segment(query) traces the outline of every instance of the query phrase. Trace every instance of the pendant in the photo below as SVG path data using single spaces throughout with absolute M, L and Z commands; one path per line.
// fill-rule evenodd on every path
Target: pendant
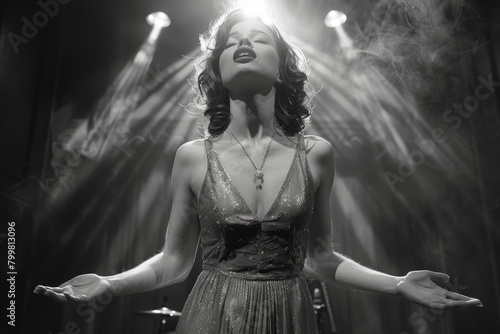
M 264 182 L 264 175 L 262 171 L 261 170 L 257 170 L 254 175 L 254 184 L 256 184 L 256 189 L 261 190 L 262 190 L 262 185 Z

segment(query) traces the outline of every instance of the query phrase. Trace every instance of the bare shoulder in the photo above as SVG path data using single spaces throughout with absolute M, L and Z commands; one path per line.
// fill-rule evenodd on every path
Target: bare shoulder
M 305 135 L 304 140 L 306 151 L 309 159 L 317 160 L 321 161 L 325 159 L 333 159 L 334 152 L 331 143 L 327 140 L 319 136 L 313 135 Z
M 185 143 L 179 147 L 176 153 L 174 165 L 178 167 L 173 169 L 179 171 L 177 175 L 173 173 L 173 178 L 179 178 L 181 182 L 188 184 L 193 194 L 199 194 L 199 193 L 207 167 L 207 162 L 204 139 L 197 139 Z
M 204 164 L 206 159 L 205 158 L 204 139 L 197 139 L 185 143 L 180 146 L 177 150 L 175 154 L 174 165 L 173 177 L 180 177 L 184 176 L 189 179 L 191 179 L 193 174 L 198 173 L 198 168 Z
M 177 149 L 176 155 L 176 159 L 178 159 L 184 163 L 195 164 L 201 162 L 205 152 L 205 144 L 203 139 L 197 139 L 190 141 L 183 144 Z
M 321 137 L 314 135 L 304 135 L 304 141 L 307 159 L 313 177 L 314 187 L 314 193 L 316 193 L 322 183 L 331 188 L 331 178 L 333 174 L 334 166 L 334 158 L 333 147 L 329 141 Z

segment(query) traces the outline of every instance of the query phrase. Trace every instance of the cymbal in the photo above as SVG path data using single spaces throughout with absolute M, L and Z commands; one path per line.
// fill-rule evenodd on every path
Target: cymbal
M 133 312 L 136 313 L 141 314 L 156 315 L 162 315 L 174 317 L 180 317 L 182 313 L 168 308 L 167 307 L 163 307 L 159 309 L 148 310 L 138 311 Z

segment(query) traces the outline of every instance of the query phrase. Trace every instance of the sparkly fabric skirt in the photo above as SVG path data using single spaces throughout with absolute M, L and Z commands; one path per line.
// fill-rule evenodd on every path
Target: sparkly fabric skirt
M 200 274 L 194 287 L 187 300 L 177 327 L 176 334 L 311 334 L 317 334 L 317 328 L 311 296 L 305 279 L 301 274 L 288 278 L 267 280 L 247 275 L 241 278 L 238 274 L 223 272 L 217 269 L 204 269 Z

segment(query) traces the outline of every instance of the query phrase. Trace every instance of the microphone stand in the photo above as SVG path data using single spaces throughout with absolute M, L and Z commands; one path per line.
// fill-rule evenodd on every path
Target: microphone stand
M 327 290 L 325 282 L 320 282 L 320 288 L 314 288 L 313 299 L 313 303 L 314 311 L 316 316 L 316 320 L 318 327 L 318 334 L 329 334 L 338 333 L 335 325 L 333 316 L 333 312 Z M 325 331 L 325 312 L 328 319 L 331 331 Z

